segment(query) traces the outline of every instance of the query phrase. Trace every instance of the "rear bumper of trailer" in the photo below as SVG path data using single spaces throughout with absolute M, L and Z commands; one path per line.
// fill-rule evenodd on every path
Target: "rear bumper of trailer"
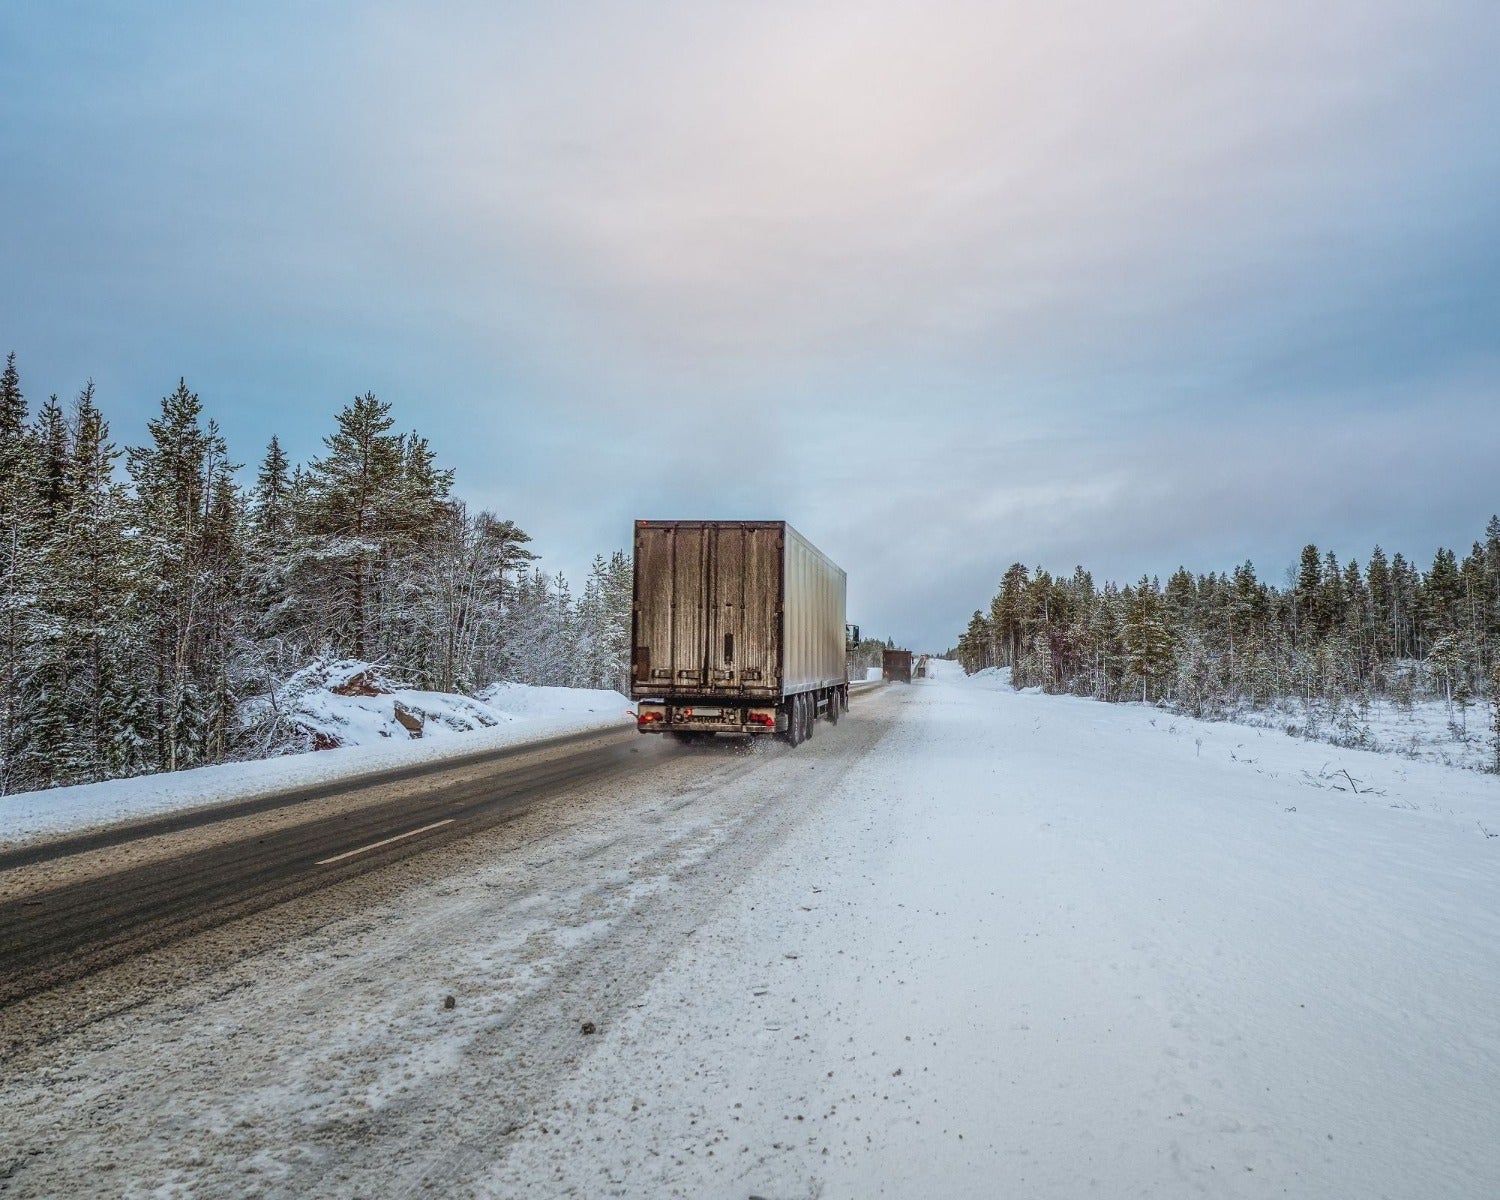
M 636 711 L 638 731 L 644 733 L 690 732 L 697 733 L 725 733 L 745 735 L 772 734 L 785 729 L 786 717 L 775 704 L 760 702 L 687 701 L 681 702 L 645 701 L 637 704 Z

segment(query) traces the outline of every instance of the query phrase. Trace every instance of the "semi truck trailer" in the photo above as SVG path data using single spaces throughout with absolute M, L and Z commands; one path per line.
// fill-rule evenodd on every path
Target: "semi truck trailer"
M 910 684 L 912 680 L 912 652 L 908 650 L 896 650 L 888 649 L 883 651 L 882 660 L 882 678 L 887 681 L 899 681 Z
M 795 746 L 810 737 L 819 718 L 835 724 L 848 707 L 845 643 L 846 573 L 784 521 L 641 521 L 635 524 L 631 686 L 639 731 L 688 741 L 720 734 L 779 736 Z

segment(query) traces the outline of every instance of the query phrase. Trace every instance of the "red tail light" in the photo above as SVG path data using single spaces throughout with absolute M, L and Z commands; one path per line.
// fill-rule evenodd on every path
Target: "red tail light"
M 750 712 L 747 715 L 747 723 L 768 727 L 773 727 L 775 724 L 775 715 L 770 713 Z
M 637 720 L 639 725 L 648 725 L 654 723 L 661 722 L 664 718 L 664 713 L 657 711 L 651 711 L 638 714 Z

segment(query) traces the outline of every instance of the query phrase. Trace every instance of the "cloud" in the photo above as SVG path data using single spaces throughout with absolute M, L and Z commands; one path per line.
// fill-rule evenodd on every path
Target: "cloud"
M 703 1 L 654 5 L 287 5 L 241 17 L 201 8 L 101 15 L 24 4 L 8 9 L 0 53 L 16 101 L 0 142 L 13 186 L 0 193 L 7 280 L 0 317 L 26 367 L 64 392 L 92 373 L 125 439 L 182 372 L 249 459 L 274 431 L 299 455 L 312 454 L 346 397 L 373 387 L 458 468 L 460 490 L 520 521 L 554 565 L 576 574 L 594 553 L 623 544 L 635 516 L 786 516 L 847 567 L 864 625 L 933 647 L 951 639 L 1011 559 L 1117 575 L 1286 557 L 1309 537 L 1361 552 L 1385 529 L 1420 554 L 1486 514 L 1484 448 L 1498 443 L 1494 328 L 1500 327 L 1499 19 L 1490 1 L 1207 4 L 1186 1 L 730 5 Z
M 780 376 L 818 358 L 961 355 L 979 362 L 1032 361 L 1058 347 L 1127 362 L 1169 351 L 1160 335 L 1195 304 L 1195 328 L 1233 349 L 1241 320 L 1287 295 L 1311 260 L 1342 275 L 1409 226 L 1445 222 L 1445 193 L 1423 196 L 1411 180 L 1475 170 L 1429 150 L 1432 125 L 1457 115 L 1472 126 L 1473 76 L 1452 70 L 1455 58 L 1480 67 L 1471 10 L 1415 14 L 1404 5 L 1337 5 L 1311 18 L 1303 5 L 1262 5 L 1250 10 L 1159 3 L 1144 5 L 823 6 L 674 9 L 643 28 L 617 10 L 592 11 L 537 46 L 507 36 L 505 24 L 399 30 L 418 45 L 410 92 L 381 110 L 369 136 L 394 139 L 414 152 L 411 218 L 441 244 L 460 245 L 494 262 L 501 289 L 519 268 L 547 303 L 544 316 L 584 331 L 617 368 L 657 374 L 664 360 L 756 361 Z

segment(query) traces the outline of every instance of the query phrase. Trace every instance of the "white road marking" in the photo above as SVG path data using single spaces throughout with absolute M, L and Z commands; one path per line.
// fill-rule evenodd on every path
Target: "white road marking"
M 319 861 L 314 865 L 328 865 L 356 855 L 370 851 L 419 834 L 453 823 L 454 818 L 449 818 L 355 849 Z

